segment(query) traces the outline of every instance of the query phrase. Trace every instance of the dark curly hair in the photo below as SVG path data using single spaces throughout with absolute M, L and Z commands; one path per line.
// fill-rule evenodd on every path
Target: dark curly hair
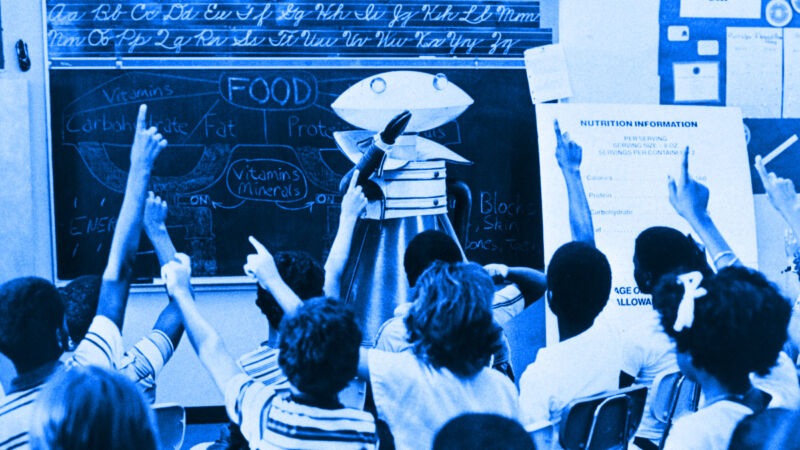
M 75 279 L 59 290 L 62 296 L 64 302 L 65 314 L 70 338 L 76 344 L 82 340 L 86 333 L 96 313 L 101 285 L 101 278 L 96 275 L 85 275 Z
M 504 450 L 508 449 L 525 450 L 535 450 L 534 444 L 530 436 L 519 422 L 513 419 L 495 414 L 479 413 L 465 413 L 447 422 L 437 433 L 434 440 L 432 450 L 449 450 L 453 449 L 468 450 Z
M 301 306 L 296 315 L 286 318 L 281 325 L 279 344 L 279 365 L 293 386 L 304 393 L 319 398 L 327 398 L 338 393 L 342 389 L 356 376 L 362 335 L 352 310 L 340 301 L 333 298 L 319 297 L 307 301 Z
M 596 317 L 606 305 L 611 289 L 611 271 L 610 266 L 605 255 L 594 247 L 586 243 L 575 241 L 563 245 L 553 254 L 547 269 L 547 286 L 550 294 L 549 303 L 551 309 L 558 319 L 586 328 L 590 327 Z
M 705 253 L 694 240 L 691 236 L 688 236 L 673 228 L 660 226 L 655 226 L 642 231 L 635 240 L 634 261 L 635 266 L 634 275 L 637 285 L 642 293 L 650 294 L 662 276 L 673 271 L 699 271 L 705 276 L 711 276 L 713 272 L 706 259 Z
M 413 304 L 405 320 L 409 339 L 417 356 L 436 368 L 445 367 L 459 377 L 472 377 L 489 364 L 492 354 L 501 349 L 501 329 L 494 321 L 490 307 L 494 291 L 492 280 L 482 267 L 473 263 L 446 263 L 436 261 L 419 277 L 412 296 Z
M 654 291 L 652 303 L 661 316 L 661 323 L 665 331 L 675 341 L 678 352 L 691 354 L 693 366 L 704 370 L 716 378 L 731 391 L 741 393 L 749 387 L 748 375 L 751 371 L 764 376 L 775 363 L 787 336 L 787 328 L 791 313 L 791 305 L 761 273 L 744 267 L 728 267 L 713 276 L 704 278 L 701 286 L 707 291 L 706 295 L 697 299 L 694 304 L 694 325 L 677 333 L 673 328 L 684 290 L 675 273 L 664 276 Z
M 323 295 L 324 271 L 321 265 L 308 253 L 304 251 L 285 251 L 274 254 L 274 258 L 279 274 L 283 280 L 301 300 L 305 300 Z M 256 300 L 256 304 L 267 318 L 271 328 L 279 329 L 284 313 L 281 307 L 270 293 L 259 286 Z
M 53 284 L 41 278 L 33 277 L 23 277 L 10 280 L 0 286 L 0 352 L 12 361 L 19 372 L 29 370 L 48 362 L 57 360 L 62 352 L 62 338 L 59 333 L 63 326 L 64 309 L 60 295 Z
M 440 261 L 450 263 L 462 262 L 463 258 L 459 246 L 450 235 L 438 230 L 427 230 L 415 236 L 409 243 L 404 254 L 404 258 L 403 263 L 409 285 L 413 287 L 422 273 L 436 261 Z

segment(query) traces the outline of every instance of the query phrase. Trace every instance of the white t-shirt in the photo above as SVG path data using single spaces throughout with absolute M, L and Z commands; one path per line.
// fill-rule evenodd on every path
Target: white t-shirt
M 394 437 L 396 447 L 401 450 L 406 449 L 413 450 L 431 448 L 436 432 L 450 420 L 464 413 L 492 413 L 514 419 L 518 419 L 518 394 L 514 385 L 504 374 L 487 367 L 469 379 L 460 378 L 445 368 L 437 369 L 419 360 L 410 350 L 398 353 L 369 350 L 369 372 L 378 416 L 388 424 Z
M 619 333 L 604 321 L 596 321 L 594 325 L 584 332 L 569 339 L 539 350 L 536 359 L 525 371 L 520 380 L 520 407 L 522 423 L 529 431 L 559 422 L 562 410 L 573 400 L 607 391 L 618 389 L 622 359 Z
M 770 408 L 778 408 L 797 409 L 800 405 L 800 384 L 798 380 L 797 372 L 791 359 L 785 352 L 780 352 L 776 364 L 766 376 L 762 377 L 751 372 L 750 379 L 753 386 L 771 395 L 772 398 L 768 406 Z
M 652 400 L 655 394 L 653 382 L 658 375 L 679 371 L 676 354 L 675 346 L 667 334 L 663 332 L 659 316 L 655 313 L 643 315 L 642 320 L 622 334 L 623 345 L 621 370 L 635 377 L 635 384 L 648 386 L 648 393 L 645 407 L 641 423 L 635 436 L 651 439 L 659 439 L 663 433 L 664 424 L 658 421 L 651 411 Z
M 754 412 L 743 404 L 723 399 L 693 413 L 682 417 L 675 421 L 666 441 L 664 450 L 727 450 L 734 430 L 739 421 Z

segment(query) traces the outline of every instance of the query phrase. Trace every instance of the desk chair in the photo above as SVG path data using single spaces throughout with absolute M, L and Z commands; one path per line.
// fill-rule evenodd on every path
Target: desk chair
M 641 420 L 647 393 L 647 387 L 635 385 L 629 388 L 603 393 L 589 397 L 574 400 L 562 412 L 559 434 L 559 443 L 565 450 L 593 450 L 626 449 L 630 439 L 634 434 Z
M 185 407 L 172 404 L 161 404 L 159 405 L 153 405 L 153 409 L 158 431 L 161 448 L 166 449 L 179 449 L 183 443 L 186 426 L 186 416 Z
M 654 393 L 651 408 L 651 412 L 657 420 L 665 425 L 659 445 L 659 450 L 663 448 L 671 427 L 672 422 L 679 417 L 697 411 L 700 397 L 700 390 L 698 385 L 679 372 L 674 372 L 660 375 L 655 379 L 653 385 Z

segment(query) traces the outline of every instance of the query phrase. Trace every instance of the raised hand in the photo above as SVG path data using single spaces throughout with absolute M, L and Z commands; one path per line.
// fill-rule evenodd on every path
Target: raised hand
M 174 297 L 180 291 L 191 291 L 190 281 L 191 277 L 191 261 L 188 255 L 181 253 L 177 253 L 174 259 L 161 267 L 161 277 L 165 281 L 169 294 Z
M 167 146 L 167 141 L 158 131 L 156 127 L 151 127 L 147 128 L 146 122 L 147 112 L 147 105 L 143 104 L 140 107 L 137 118 L 136 127 L 131 153 L 131 159 L 132 167 L 144 167 L 150 169 L 161 150 Z
M 246 264 L 244 266 L 244 271 L 247 276 L 255 278 L 265 289 L 269 289 L 268 286 L 275 281 L 282 281 L 273 257 L 271 253 L 267 250 L 265 246 L 252 236 L 250 236 L 249 241 L 257 253 L 248 255 Z
M 767 172 L 765 165 L 760 155 L 755 157 L 755 167 L 758 173 L 770 200 L 773 206 L 789 221 L 796 220 L 800 214 L 800 198 L 799 198 L 792 180 L 779 177 L 772 172 Z
M 144 221 L 145 230 L 149 233 L 152 231 L 166 231 L 165 221 L 168 209 L 166 201 L 163 201 L 160 197 L 155 195 L 153 191 L 149 191 L 147 199 L 145 200 Z
M 349 182 L 347 190 L 342 200 L 341 207 L 340 220 L 345 219 L 355 221 L 361 214 L 367 205 L 367 199 L 361 186 L 357 184 L 358 180 L 359 171 L 355 170 L 352 177 Z
M 556 157 L 559 167 L 565 171 L 579 171 L 582 159 L 582 147 L 569 139 L 568 133 L 562 133 L 557 120 L 554 122 L 554 126 L 556 138 Z
M 508 275 L 509 269 L 507 265 L 496 263 L 491 263 L 483 266 L 484 268 L 489 274 L 493 279 L 505 280 Z
M 687 146 L 684 152 L 680 174 L 677 182 L 670 176 L 668 182 L 669 196 L 669 200 L 673 207 L 679 215 L 691 223 L 694 220 L 701 218 L 707 214 L 707 209 L 709 198 L 709 191 L 707 187 L 693 179 L 689 173 L 689 147 Z

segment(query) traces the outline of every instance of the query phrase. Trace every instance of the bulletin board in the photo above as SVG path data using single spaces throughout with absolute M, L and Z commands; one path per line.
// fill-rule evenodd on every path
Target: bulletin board
M 660 104 L 673 104 L 720 106 L 739 106 L 742 110 L 750 161 L 757 155 L 766 155 L 785 143 L 790 143 L 800 135 L 800 2 L 785 0 L 733 0 L 722 2 L 707 0 L 661 0 L 659 16 L 659 54 Z M 779 176 L 791 178 L 797 185 L 800 181 L 800 144 L 794 142 L 767 166 Z M 754 194 L 765 193 L 755 171 L 750 167 Z

